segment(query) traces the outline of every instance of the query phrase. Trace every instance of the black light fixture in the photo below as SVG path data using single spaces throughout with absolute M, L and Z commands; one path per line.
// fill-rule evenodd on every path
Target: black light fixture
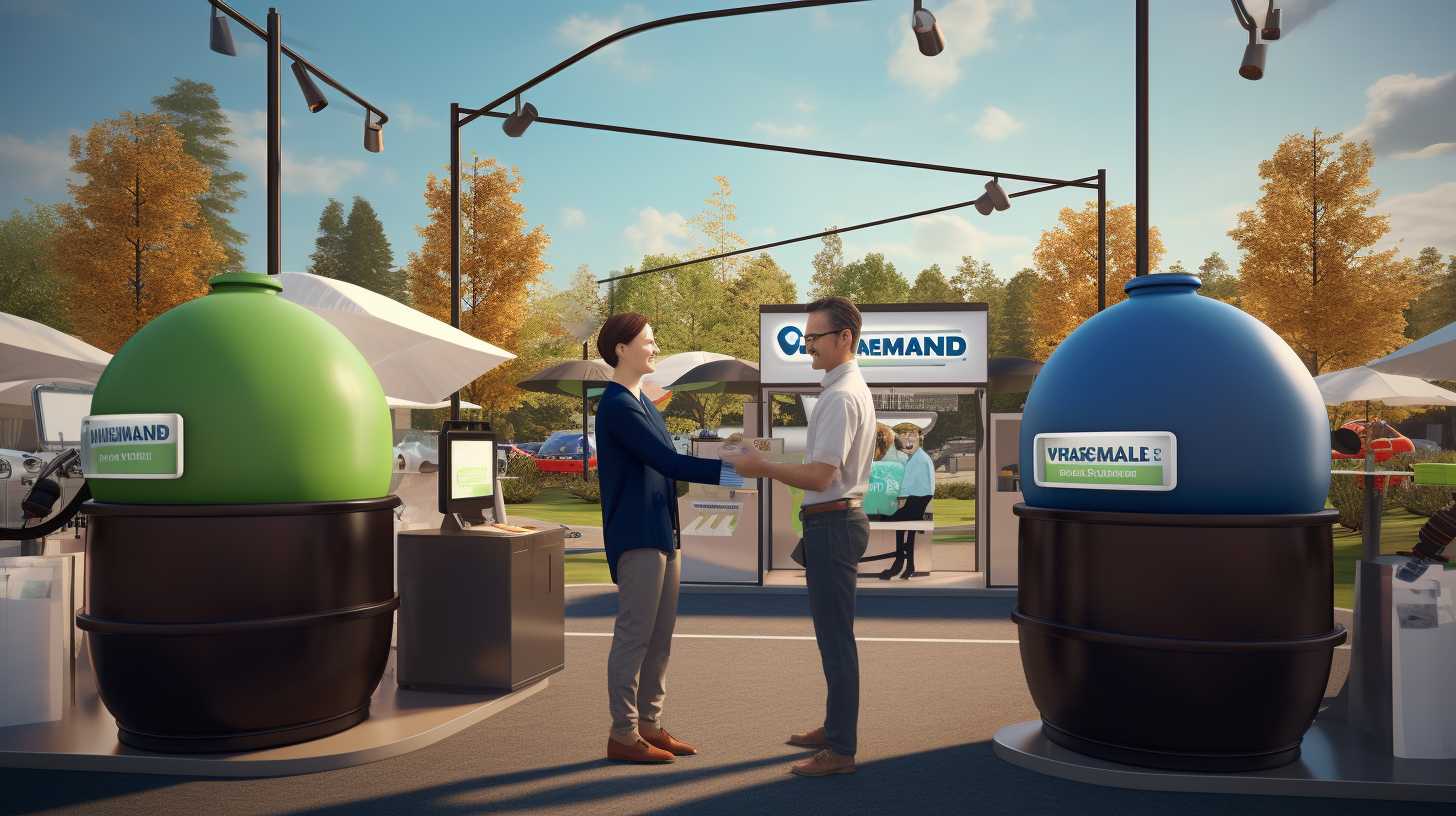
M 210 46 L 212 51 L 229 56 L 236 56 L 237 54 L 227 20 L 216 6 L 212 6 Z
M 999 184 L 999 179 L 994 179 L 985 183 L 985 191 L 974 203 L 975 208 L 983 215 L 988 215 L 993 211 L 1004 211 L 1010 208 L 1009 198 Z
M 519 97 L 516 97 L 516 110 L 503 121 L 502 126 L 504 132 L 511 137 L 520 137 L 538 117 L 538 110 L 529 102 L 522 105 Z
M 1279 40 L 1281 33 L 1281 10 L 1273 7 L 1272 1 L 1270 7 L 1266 14 L 1265 22 L 1261 33 L 1264 40 L 1269 41 Z
M 364 146 L 367 151 L 377 153 L 382 152 L 382 123 L 378 122 L 373 111 L 366 111 L 364 138 Z
M 307 106 L 311 113 L 316 113 L 327 107 L 328 101 L 313 81 L 307 70 L 299 63 L 295 61 L 291 65 L 292 71 L 305 98 Z
M 1250 42 L 1246 47 L 1239 71 L 1240 76 L 1249 80 L 1258 80 L 1263 77 L 1267 48 L 1267 44 Z
M 944 43 L 933 14 L 922 7 L 921 0 L 915 0 L 912 15 L 912 30 L 915 34 L 920 52 L 925 56 L 932 57 L 942 53 Z

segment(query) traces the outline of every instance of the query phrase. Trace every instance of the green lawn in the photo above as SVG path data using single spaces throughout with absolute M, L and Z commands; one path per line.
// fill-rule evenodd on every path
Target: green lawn
M 1334 528 L 1334 606 L 1347 609 L 1353 608 L 1353 590 L 1355 565 L 1361 554 L 1361 534 L 1336 524 Z M 1392 554 L 1402 550 L 1410 551 L 1417 541 L 1419 528 L 1428 520 L 1404 509 L 1387 507 L 1382 515 L 1381 554 Z
M 574 526 L 602 526 L 600 504 L 583 501 L 563 488 L 550 487 L 542 490 L 532 502 L 507 504 L 507 515 L 516 515 Z
M 565 581 L 566 585 L 579 584 L 611 583 L 610 573 L 604 552 L 576 555 L 569 555 L 565 557 Z

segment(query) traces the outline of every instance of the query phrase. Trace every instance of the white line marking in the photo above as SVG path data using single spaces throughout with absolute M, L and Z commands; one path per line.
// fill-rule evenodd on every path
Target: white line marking
M 1008 639 L 913 638 L 877 637 L 856 637 L 856 641 L 865 642 L 920 643 L 979 645 L 1018 645 L 1020 640 Z M 813 641 L 817 639 L 813 636 L 732 635 L 718 634 L 673 634 L 674 639 L 747 640 L 790 641 Z M 584 637 L 607 638 L 614 637 L 612 632 L 565 632 L 567 637 Z M 1351 646 L 1344 645 L 1335 647 L 1338 650 L 1349 650 Z

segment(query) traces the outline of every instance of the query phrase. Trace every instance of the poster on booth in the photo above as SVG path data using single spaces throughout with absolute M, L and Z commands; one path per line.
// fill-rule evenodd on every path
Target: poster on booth
M 869 385 L 983 386 L 987 379 L 987 313 L 984 304 L 924 305 L 920 307 L 861 305 L 862 326 L 855 359 Z M 808 315 L 802 306 L 768 306 L 760 306 L 760 381 L 765 387 L 821 384 L 825 372 L 814 369 L 803 339 Z
M 1177 487 L 1177 462 L 1176 435 L 1165 431 L 1042 433 L 1034 437 L 1034 478 L 1037 485 L 1043 487 L 1098 490 L 1171 491 Z
M 694 500 L 689 503 L 692 513 L 680 533 L 685 536 L 733 537 L 738 525 L 743 507 L 742 502 L 724 501 L 704 501 Z
M 119 414 L 86 416 L 82 421 L 81 436 L 81 461 L 85 478 L 132 479 L 179 479 L 183 474 L 183 418 L 178 414 Z

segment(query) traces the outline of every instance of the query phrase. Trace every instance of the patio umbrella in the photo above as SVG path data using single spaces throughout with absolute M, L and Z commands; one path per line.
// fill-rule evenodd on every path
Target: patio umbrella
M 515 355 L 383 295 L 344 281 L 303 273 L 280 274 L 284 298 L 312 310 L 336 327 L 357 347 L 376 374 L 386 394 L 430 404 L 448 396 Z
M 753 396 L 760 391 L 759 369 L 756 364 L 734 358 L 705 362 L 685 372 L 667 387 L 670 391 L 696 393 L 729 393 Z
M 589 438 L 588 397 L 599 395 L 612 376 L 612 368 L 603 361 L 599 360 L 571 360 L 553 365 L 517 383 L 517 387 L 531 391 L 581 397 L 583 413 L 583 439 L 582 454 L 583 478 L 588 479 L 590 448 Z
M 1415 376 L 1405 376 L 1378 371 L 1366 366 L 1360 366 L 1317 376 L 1315 381 L 1326 404 L 1332 405 L 1358 401 L 1376 401 L 1395 406 L 1435 405 L 1456 406 L 1456 392 L 1441 388 Z
M 390 409 L 413 409 L 426 410 L 441 409 L 450 407 L 450 402 L 446 400 L 430 403 L 426 403 L 393 397 L 386 397 L 387 404 Z M 459 406 L 463 409 L 480 409 L 481 405 L 462 399 Z
M 1042 368 L 1043 364 L 1034 360 L 1018 357 L 1005 356 L 991 358 L 988 362 L 988 387 L 990 391 L 1000 393 L 1016 393 L 1029 391 L 1035 378 Z
M 732 360 L 731 355 L 702 351 L 688 351 L 674 354 L 658 360 L 654 372 L 645 376 L 642 382 L 651 384 L 660 388 L 670 390 L 671 384 L 696 367 L 706 363 L 722 360 Z
M 1366 364 L 1370 368 L 1393 374 L 1404 375 L 1430 380 L 1456 380 L 1456 323 L 1452 323 L 1385 356 Z
M 37 378 L 5 382 L 0 382 L 0 405 L 18 405 L 31 406 L 34 385 L 47 384 L 72 385 L 94 386 L 96 379 L 58 378 Z
M 71 378 L 95 382 L 110 361 L 112 355 L 69 335 L 38 322 L 7 313 L 0 313 L 0 381 L 7 382 L 39 378 Z

